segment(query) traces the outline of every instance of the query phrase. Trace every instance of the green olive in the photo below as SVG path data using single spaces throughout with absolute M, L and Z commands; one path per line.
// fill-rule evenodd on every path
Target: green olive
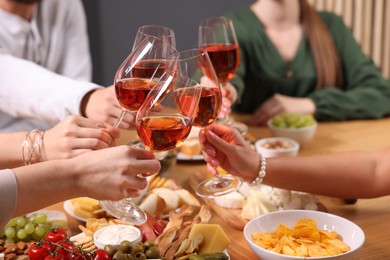
M 143 248 L 143 252 L 145 250 L 145 246 L 143 242 L 140 241 L 140 242 L 135 243 L 134 246 L 139 246 Z
M 138 244 L 134 244 L 136 245 L 133 245 L 131 251 L 131 253 L 134 257 L 137 253 L 141 252 L 142 253 L 144 252 L 144 248 L 140 245 Z
M 125 253 L 130 253 L 132 249 L 132 244 L 131 242 L 127 240 L 124 240 L 120 242 L 119 249 L 120 250 Z
M 127 258 L 127 260 L 135 260 L 135 257 L 131 254 L 126 254 Z
M 105 246 L 104 245 L 104 250 L 110 254 L 112 257 L 117 251 L 115 247 L 115 246 L 109 244 Z
M 127 260 L 127 255 L 120 251 L 119 251 L 114 254 L 112 259 L 115 260 Z
M 135 254 L 134 257 L 135 260 L 144 260 L 148 258 L 146 256 L 143 252 L 139 252 Z
M 157 246 L 152 246 L 145 251 L 145 255 L 146 255 L 148 259 L 155 259 L 160 258 L 160 254 L 159 250 Z
M 148 240 L 144 242 L 144 244 L 145 248 L 149 248 L 153 246 L 156 246 L 154 241 L 152 240 Z

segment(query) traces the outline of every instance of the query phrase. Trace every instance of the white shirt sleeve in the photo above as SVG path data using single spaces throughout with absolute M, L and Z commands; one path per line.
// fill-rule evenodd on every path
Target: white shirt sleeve
M 12 170 L 0 170 L 0 227 L 0 231 L 14 215 L 16 209 L 17 199 L 17 185 L 16 178 Z
M 74 80 L 52 72 L 32 62 L 14 57 L 6 54 L 0 54 L 0 76 L 1 80 L 0 87 L 0 110 L 15 117 L 34 118 L 55 123 L 61 120 L 65 117 L 71 114 L 80 115 L 80 103 L 85 94 L 93 89 L 100 88 L 96 84 L 83 81 Z M 12 90 L 12 95 L 8 94 Z

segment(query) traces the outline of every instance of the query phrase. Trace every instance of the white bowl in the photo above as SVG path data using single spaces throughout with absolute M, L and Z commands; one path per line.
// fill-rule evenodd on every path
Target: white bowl
M 297 128 L 281 128 L 277 127 L 272 124 L 272 119 L 267 120 L 267 124 L 273 137 L 285 137 L 290 138 L 296 141 L 300 144 L 303 144 L 311 140 L 314 136 L 318 125 L 317 123 L 313 125 L 305 127 Z
M 99 229 L 95 232 L 93 236 L 94 240 L 94 244 L 95 244 L 97 248 L 102 249 L 107 245 L 112 245 L 119 250 L 120 242 L 126 240 L 134 244 L 142 240 L 141 231 L 136 227 L 129 225 L 125 225 L 119 224 L 117 225 L 110 225 Z
M 262 215 L 249 221 L 244 228 L 244 236 L 249 246 L 260 259 L 274 260 L 299 259 L 303 259 L 318 260 L 316 259 L 326 260 L 330 259 L 334 260 L 355 259 L 357 253 L 364 243 L 365 239 L 365 235 L 361 228 L 354 223 L 346 219 L 339 216 L 319 211 L 301 210 L 285 210 L 283 211 L 277 211 Z M 308 218 L 317 221 L 317 228 L 322 230 L 335 231 L 341 236 L 343 241 L 350 246 L 351 250 L 345 253 L 333 256 L 326 257 L 303 257 L 291 256 L 275 253 L 256 245 L 252 238 L 251 234 L 254 232 L 274 232 L 279 225 L 283 223 L 292 228 L 296 221 L 303 218 Z
M 290 138 L 282 137 L 272 137 L 270 138 L 266 138 L 260 139 L 255 142 L 255 148 L 258 153 L 263 155 L 265 157 L 290 156 L 295 156 L 298 154 L 299 148 L 300 147 L 299 143 L 294 140 Z

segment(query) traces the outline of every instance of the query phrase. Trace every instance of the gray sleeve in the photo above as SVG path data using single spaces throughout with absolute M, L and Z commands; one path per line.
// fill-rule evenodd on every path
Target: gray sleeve
M 8 220 L 12 218 L 16 209 L 17 199 L 17 183 L 16 178 L 13 171 L 7 169 L 5 170 L 0 170 L 0 231 L 7 224 Z

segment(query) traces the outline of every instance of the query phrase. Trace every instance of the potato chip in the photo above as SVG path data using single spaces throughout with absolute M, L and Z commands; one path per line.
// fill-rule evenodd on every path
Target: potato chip
M 258 245 L 273 252 L 293 256 L 309 257 L 330 256 L 341 254 L 351 250 L 351 248 L 341 240 L 337 232 L 318 229 L 316 221 L 307 218 L 303 218 L 295 222 L 293 229 L 284 224 L 280 224 L 273 233 L 267 232 L 252 232 L 252 240 Z

